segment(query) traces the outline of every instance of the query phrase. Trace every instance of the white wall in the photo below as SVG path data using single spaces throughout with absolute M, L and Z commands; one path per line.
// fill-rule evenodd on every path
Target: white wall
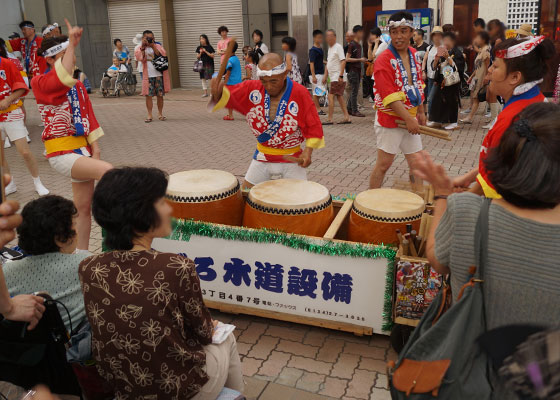
M 327 29 L 335 29 L 337 36 L 337 42 L 343 44 L 345 31 L 344 30 L 344 5 L 342 0 L 328 2 L 328 6 L 326 10 L 326 17 Z
M 348 8 L 347 13 L 348 29 L 351 30 L 353 26 L 358 25 L 362 25 L 362 0 L 348 0 Z
M 15 32 L 17 32 L 21 35 L 20 29 L 18 25 L 23 20 L 22 12 L 19 0 L 0 0 L 0 10 L 2 10 L 0 14 L 0 37 L 4 38 L 7 42 L 9 36 Z M 38 32 L 41 27 L 40 25 L 36 27 Z
M 498 19 L 504 22 L 507 21 L 507 0 L 479 0 L 479 15 L 487 21 L 494 19 Z
M 443 6 L 443 16 L 442 25 L 449 24 L 453 24 L 453 20 L 454 16 L 453 17 L 454 9 L 454 1 L 452 0 L 442 0 L 444 1 Z M 486 0 L 489 1 L 491 0 Z
M 405 9 L 406 7 L 406 0 L 382 0 L 382 9 L 385 10 L 392 10 Z

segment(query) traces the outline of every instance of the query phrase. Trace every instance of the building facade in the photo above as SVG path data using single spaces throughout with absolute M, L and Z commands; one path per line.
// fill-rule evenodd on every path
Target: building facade
M 153 31 L 157 41 L 162 42 L 168 53 L 172 83 L 173 87 L 196 88 L 200 85 L 198 74 L 192 70 L 196 56 L 195 51 L 201 34 L 207 34 L 214 48 L 220 38 L 216 29 L 221 25 L 227 25 L 230 36 L 235 36 L 239 43 L 238 57 L 242 58 L 241 48 L 246 44 L 254 44 L 251 35 L 256 28 L 264 33 L 264 41 L 272 51 L 281 53 L 281 38 L 288 35 L 297 38 L 297 53 L 303 74 L 307 60 L 307 50 L 311 44 L 313 29 L 336 29 L 339 42 L 343 43 L 345 31 L 358 24 L 364 25 L 367 31 L 376 25 L 376 11 L 428 8 L 433 9 L 433 25 L 453 24 L 460 33 L 459 42 L 464 45 L 469 44 L 472 39 L 472 22 L 479 16 L 486 20 L 499 19 L 514 29 L 525 23 L 531 23 L 535 33 L 540 32 L 553 39 L 560 49 L 560 0 L 219 0 L 2 0 L 3 12 L 0 16 L 0 34 L 5 38 L 19 29 L 17 25 L 22 18 L 33 20 L 39 32 L 43 24 L 55 22 L 62 24 L 65 18 L 84 27 L 84 36 L 77 54 L 78 65 L 90 78 L 92 84 L 98 86 L 103 73 L 111 63 L 113 40 L 118 37 L 133 52 L 135 46 L 132 41 L 136 34 L 149 30 Z M 214 66 L 219 69 L 219 57 Z

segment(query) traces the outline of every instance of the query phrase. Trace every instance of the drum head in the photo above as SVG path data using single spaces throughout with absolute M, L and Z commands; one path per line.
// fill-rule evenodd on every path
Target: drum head
M 236 177 L 231 173 L 219 170 L 204 169 L 202 170 L 193 170 L 180 172 L 170 175 L 167 191 L 167 197 L 172 199 L 183 198 L 206 198 L 211 201 L 216 196 L 222 196 L 228 193 L 232 193 L 238 190 L 239 183 Z
M 256 185 L 252 188 L 249 194 L 249 198 L 250 202 L 256 205 L 271 209 L 298 210 L 311 208 L 324 205 L 330 202 L 331 198 L 328 189 L 320 184 L 315 182 L 303 180 L 289 179 L 278 179 L 264 182 Z
M 361 193 L 357 196 L 354 202 L 354 207 L 361 216 L 388 221 L 421 216 L 425 208 L 424 200 L 419 196 L 411 192 L 393 189 L 372 189 Z

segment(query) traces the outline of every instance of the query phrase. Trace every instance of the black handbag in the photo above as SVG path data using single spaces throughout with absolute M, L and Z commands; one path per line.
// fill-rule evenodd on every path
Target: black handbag
M 152 60 L 152 62 L 154 66 L 157 71 L 162 72 L 168 70 L 169 66 L 168 59 L 166 56 L 161 55 L 156 57 Z
M 486 101 L 487 91 L 487 85 L 484 85 L 478 92 L 477 97 L 479 102 L 484 102 Z

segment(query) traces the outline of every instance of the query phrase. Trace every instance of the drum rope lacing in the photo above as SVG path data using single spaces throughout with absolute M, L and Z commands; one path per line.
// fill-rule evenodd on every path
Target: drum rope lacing
M 386 217 L 374 216 L 357 209 L 354 204 L 352 208 L 355 213 L 364 218 L 376 221 L 397 223 L 400 222 L 411 222 L 417 220 L 422 217 L 422 213 L 413 216 L 405 217 Z
M 333 200 L 329 197 L 329 199 L 325 203 L 312 207 L 301 209 L 281 209 L 263 206 L 255 203 L 248 198 L 246 200 L 247 204 L 254 209 L 265 213 L 283 215 L 295 215 L 310 214 L 318 212 L 323 210 L 330 206 Z
M 211 195 L 190 197 L 186 196 L 170 195 L 166 194 L 165 197 L 170 200 L 175 202 L 190 203 L 197 203 L 215 201 L 232 196 L 238 192 L 240 188 L 239 182 L 237 182 L 237 185 L 233 188 L 225 192 L 217 194 Z

